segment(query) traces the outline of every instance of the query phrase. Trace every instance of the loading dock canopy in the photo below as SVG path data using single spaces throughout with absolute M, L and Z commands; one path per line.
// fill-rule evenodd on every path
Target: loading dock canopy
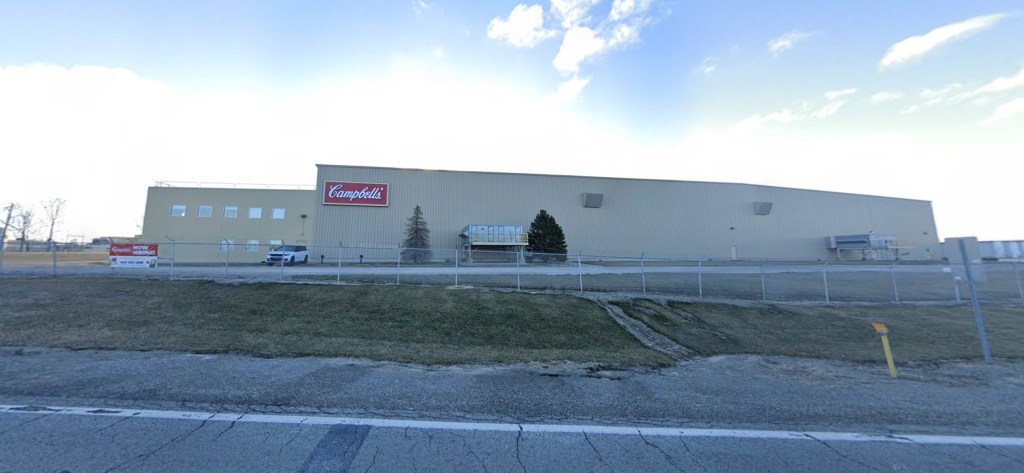
M 524 233 L 522 225 L 499 225 L 477 224 L 470 224 L 463 228 L 459 236 L 464 240 L 463 243 L 467 245 L 480 246 L 484 245 L 503 246 L 524 246 L 528 244 L 528 235 Z

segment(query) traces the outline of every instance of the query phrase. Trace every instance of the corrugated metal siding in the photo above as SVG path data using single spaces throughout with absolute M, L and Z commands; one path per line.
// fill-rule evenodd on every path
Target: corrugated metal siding
M 312 240 L 317 203 L 315 191 L 308 190 L 166 187 L 149 187 L 142 236 L 143 241 L 161 244 L 161 257 L 168 257 L 169 237 L 180 243 L 175 254 L 176 262 L 199 262 L 224 261 L 225 255 L 218 249 L 221 239 L 235 240 L 235 248 L 230 256 L 232 261 L 254 263 L 262 261 L 267 247 L 261 247 L 257 252 L 244 252 L 244 245 L 247 240 L 259 240 L 262 245 L 268 245 L 271 240 L 281 240 L 288 243 L 305 243 Z M 170 217 L 171 204 L 186 204 L 185 217 Z M 199 218 L 196 213 L 199 205 L 213 206 L 211 218 Z M 223 218 L 224 206 L 238 206 L 238 218 Z M 248 219 L 248 207 L 262 207 L 262 218 Z M 273 208 L 285 208 L 285 219 L 272 219 Z M 305 221 L 300 217 L 307 214 Z
M 415 205 L 421 206 L 431 231 L 431 241 L 433 248 L 453 248 L 459 246 L 458 232 L 469 223 L 515 224 L 527 227 L 541 208 L 553 215 L 565 231 L 570 252 L 597 255 L 631 255 L 729 258 L 733 244 L 740 258 L 829 258 L 825 236 L 867 232 L 890 233 L 914 247 L 909 258 L 928 258 L 937 253 L 937 240 L 930 202 L 923 201 L 738 184 L 418 170 L 320 165 L 318 171 L 317 203 L 313 244 L 326 246 L 397 245 L 403 240 L 405 223 Z M 320 204 L 325 180 L 389 183 L 390 207 L 329 206 Z M 605 194 L 601 208 L 583 208 L 583 193 Z M 772 212 L 766 216 L 753 215 L 753 202 L 773 202 Z

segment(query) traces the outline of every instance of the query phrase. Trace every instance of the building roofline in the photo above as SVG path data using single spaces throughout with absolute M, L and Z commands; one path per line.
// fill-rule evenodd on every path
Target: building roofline
M 186 188 L 209 189 L 235 189 L 258 190 L 300 190 L 311 191 L 315 190 L 316 185 L 304 184 L 273 184 L 251 183 L 236 183 L 208 182 L 200 181 L 196 182 L 184 181 L 156 181 L 154 185 L 149 187 L 160 188 Z
M 824 193 L 893 199 L 931 203 L 931 200 L 858 193 L 778 186 L 746 183 L 713 181 L 698 181 L 667 179 L 594 176 L 559 174 L 551 174 L 493 171 L 478 171 L 395 167 L 325 164 L 317 163 L 317 167 L 329 167 L 363 169 L 438 172 L 476 174 L 485 174 L 507 176 L 527 176 L 573 178 L 600 179 L 619 181 L 641 181 L 665 183 L 714 184 L 734 185 L 772 189 L 793 190 Z

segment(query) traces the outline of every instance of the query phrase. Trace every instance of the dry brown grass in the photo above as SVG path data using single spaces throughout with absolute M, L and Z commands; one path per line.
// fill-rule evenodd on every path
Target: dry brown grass
M 881 342 L 869 323 L 878 322 L 886 324 L 890 330 L 889 338 L 897 361 L 936 361 L 981 359 L 982 353 L 974 319 L 969 305 L 931 306 L 892 305 L 868 306 L 804 306 L 769 304 L 740 305 L 674 302 L 662 304 L 649 300 L 641 299 L 617 303 L 627 314 L 701 355 L 736 354 L 778 355 L 853 361 L 876 361 L 882 358 Z M 993 356 L 1006 359 L 1024 359 L 1024 306 L 986 305 L 983 310 Z
M 342 356 L 429 364 L 502 363 L 568 361 L 616 365 L 661 365 L 670 360 L 644 346 L 618 326 L 598 304 L 571 296 L 555 295 L 534 296 L 508 292 L 401 286 L 346 286 L 264 283 L 234 285 L 203 281 L 172 281 L 97 277 L 93 278 L 3 278 L 0 291 L 0 345 L 60 347 L 78 349 L 176 350 L 194 352 L 237 352 L 263 356 Z

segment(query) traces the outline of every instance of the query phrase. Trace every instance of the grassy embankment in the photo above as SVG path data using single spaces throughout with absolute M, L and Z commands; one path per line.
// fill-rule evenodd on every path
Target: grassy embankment
M 775 304 L 738 305 L 703 303 L 668 302 L 666 306 L 649 300 L 637 300 L 616 303 L 626 314 L 643 322 L 656 331 L 701 355 L 736 354 L 757 354 L 874 362 L 882 358 L 880 338 L 870 326 L 871 321 L 885 323 L 890 330 L 889 337 L 896 361 L 934 361 L 980 359 L 983 355 L 970 305 L 926 306 L 916 305 L 834 306 L 779 305 Z M 986 305 L 983 310 L 993 356 L 1008 359 L 1024 359 L 1024 306 Z
M 542 362 L 563 360 L 614 365 L 661 365 L 670 360 L 641 344 L 622 329 L 597 304 L 570 296 L 517 294 L 504 292 L 404 286 L 345 286 L 261 283 L 236 285 L 201 281 L 168 281 L 114 278 L 5 278 L 0 281 L 0 345 L 58 347 L 76 349 L 173 350 L 207 353 L 236 352 L 268 357 L 283 356 L 342 356 L 429 364 Z
M 353 286 L 259 283 L 250 284 L 110 278 L 2 278 L 0 286 L 0 345 L 55 347 L 80 349 L 173 350 L 204 353 L 244 353 L 259 356 L 339 356 L 431 364 L 548 362 L 564 360 L 614 366 L 657 366 L 670 362 L 666 357 L 643 346 L 617 325 L 598 304 L 568 295 L 537 295 L 482 290 L 405 286 Z M 935 361 L 981 358 L 975 323 L 968 305 L 944 306 L 896 305 L 817 306 L 770 304 L 660 303 L 640 299 L 615 303 L 628 314 L 699 355 L 758 354 L 875 362 L 881 359 L 880 343 L 869 322 L 887 323 L 896 361 Z M 1024 306 L 985 305 L 984 312 L 994 356 L 1006 359 L 1024 359 Z

